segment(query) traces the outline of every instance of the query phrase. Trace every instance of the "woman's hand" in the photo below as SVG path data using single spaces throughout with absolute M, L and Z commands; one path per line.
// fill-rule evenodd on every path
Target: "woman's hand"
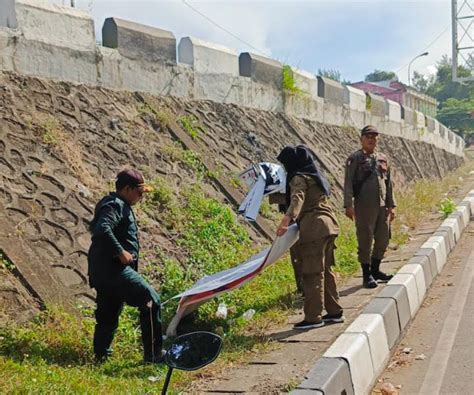
M 278 237 L 281 236 L 282 236 L 287 232 L 289 224 L 290 224 L 290 216 L 289 218 L 286 214 L 282 219 L 277 229 L 276 233 Z

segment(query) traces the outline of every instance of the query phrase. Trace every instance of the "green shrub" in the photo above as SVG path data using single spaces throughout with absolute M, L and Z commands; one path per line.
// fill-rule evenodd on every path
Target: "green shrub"
M 441 200 L 439 204 L 439 213 L 442 214 L 442 218 L 445 219 L 456 210 L 456 203 L 451 199 L 446 197 Z

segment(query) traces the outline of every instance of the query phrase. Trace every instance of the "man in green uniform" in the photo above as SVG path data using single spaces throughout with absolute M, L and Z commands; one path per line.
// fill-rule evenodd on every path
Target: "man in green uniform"
M 377 144 L 379 133 L 374 126 L 368 125 L 361 130 L 361 149 L 350 155 L 346 162 L 344 190 L 344 204 L 346 216 L 355 221 L 358 244 L 358 258 L 362 268 L 363 276 L 363 287 L 368 288 L 377 288 L 377 280 L 384 283 L 393 277 L 380 271 L 380 264 L 389 243 L 390 235 L 390 224 L 395 215 L 395 203 L 390 168 L 387 157 L 383 154 L 375 151 Z
M 337 221 L 328 202 L 330 187 L 326 179 L 314 162 L 311 152 L 307 147 L 300 145 L 295 147 L 289 146 L 283 149 L 277 158 L 284 166 L 287 173 L 287 210 L 277 230 L 277 236 L 283 235 L 287 230 L 290 223 L 294 222 L 298 224 L 300 235 L 298 242 L 297 258 L 301 274 L 304 296 L 304 320 L 294 325 L 294 329 L 308 329 L 322 326 L 327 322 L 344 322 L 343 310 L 338 302 L 339 296 L 337 291 L 335 278 L 331 268 L 334 264 L 334 242 L 339 232 Z M 322 312 L 325 307 L 327 314 L 322 317 Z
M 127 169 L 118 173 L 115 184 L 117 192 L 111 193 L 100 200 L 95 209 L 94 217 L 90 225 L 92 240 L 88 255 L 88 273 L 91 287 L 96 288 L 97 294 L 96 323 L 93 344 L 96 361 L 101 362 L 111 355 L 111 345 L 124 303 L 138 308 L 140 312 L 140 323 L 145 362 L 158 363 L 162 361 L 162 335 L 160 299 L 156 291 L 137 273 L 139 253 L 138 229 L 132 206 L 140 200 L 147 187 L 144 183 L 143 176 L 137 170 Z

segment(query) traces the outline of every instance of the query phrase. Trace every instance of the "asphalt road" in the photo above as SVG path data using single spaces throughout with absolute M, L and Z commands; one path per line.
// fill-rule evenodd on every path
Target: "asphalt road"
M 399 394 L 474 394 L 474 224 L 472 220 L 455 249 L 451 254 L 442 272 L 432 285 L 422 306 L 399 346 L 396 350 L 373 392 L 378 394 L 383 383 L 391 383 L 397 388 Z

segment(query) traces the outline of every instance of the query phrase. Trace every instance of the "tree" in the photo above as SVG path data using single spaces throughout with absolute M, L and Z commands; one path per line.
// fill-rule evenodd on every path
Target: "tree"
M 434 83 L 435 77 L 433 76 L 424 75 L 415 71 L 414 72 L 412 80 L 412 86 L 418 91 L 426 94 L 429 87 Z
M 328 78 L 341 83 L 345 85 L 352 83 L 348 80 L 343 79 L 340 71 L 335 69 L 318 69 L 317 75 L 323 77 Z
M 461 100 L 453 98 L 450 98 L 445 101 L 438 113 L 437 117 L 440 122 L 446 125 L 451 129 L 462 135 L 474 133 L 474 94 L 471 98 Z
M 368 82 L 376 82 L 388 80 L 398 80 L 398 78 L 395 72 L 379 70 L 377 68 L 375 71 L 365 76 L 365 81 Z

